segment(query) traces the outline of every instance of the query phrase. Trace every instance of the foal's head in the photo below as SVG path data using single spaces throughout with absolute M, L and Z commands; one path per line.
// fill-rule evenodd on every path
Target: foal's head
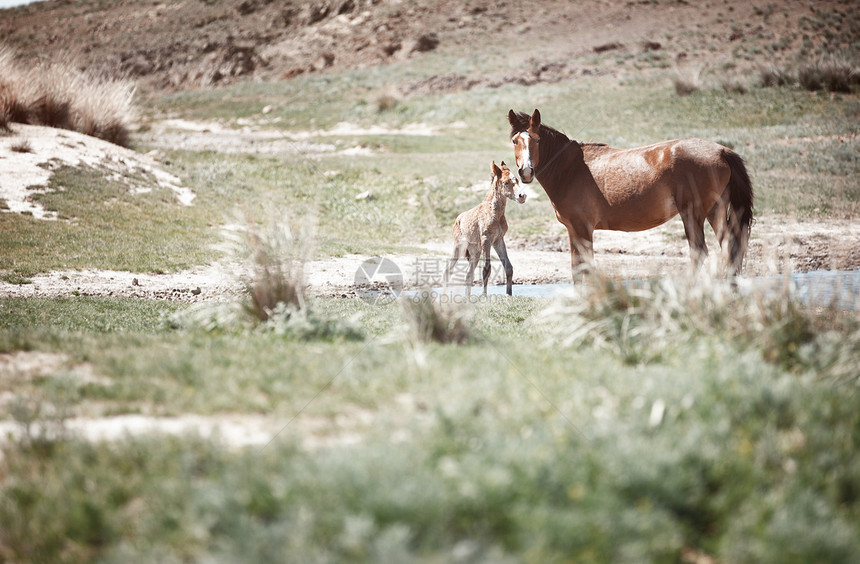
M 526 196 L 517 178 L 511 174 L 511 172 L 507 165 L 502 160 L 500 168 L 493 160 L 492 165 L 492 185 L 494 190 L 499 192 L 504 196 L 521 204 L 525 202 Z
M 533 115 L 529 118 L 524 114 L 519 115 L 511 109 L 508 115 L 509 122 L 512 128 L 511 140 L 514 146 L 514 152 L 519 175 L 524 183 L 530 183 L 534 178 L 534 173 L 539 164 L 539 152 L 541 116 L 539 110 L 535 109 Z

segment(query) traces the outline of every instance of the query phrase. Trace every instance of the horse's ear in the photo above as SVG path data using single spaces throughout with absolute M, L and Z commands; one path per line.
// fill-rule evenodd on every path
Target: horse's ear
M 541 116 L 539 110 L 535 109 L 533 114 L 531 117 L 530 124 L 531 128 L 536 129 L 540 128 L 541 122 Z
M 501 161 L 500 166 L 500 168 L 504 169 L 508 168 L 508 167 L 504 161 Z
M 494 161 L 492 161 L 492 173 L 494 178 L 496 178 L 501 177 L 502 173 L 501 169 L 496 165 Z
M 509 123 L 511 126 L 516 128 L 519 124 L 519 121 L 516 114 L 513 109 L 510 109 L 509 112 L 508 117 Z

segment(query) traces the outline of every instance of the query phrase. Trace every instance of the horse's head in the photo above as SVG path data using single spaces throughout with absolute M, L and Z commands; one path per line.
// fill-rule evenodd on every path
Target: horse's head
M 539 133 L 541 121 L 540 111 L 536 109 L 530 118 L 524 114 L 519 115 L 511 109 L 508 115 L 509 122 L 512 128 L 511 139 L 513 144 L 516 163 L 520 177 L 524 183 L 530 183 L 534 178 L 535 171 L 539 164 L 539 146 L 540 138 Z
M 497 166 L 493 160 L 492 164 L 493 184 L 495 189 L 501 192 L 502 195 L 521 204 L 525 202 L 526 198 L 526 194 L 522 191 L 522 187 L 515 175 L 512 175 L 508 166 L 502 160 L 501 166 Z

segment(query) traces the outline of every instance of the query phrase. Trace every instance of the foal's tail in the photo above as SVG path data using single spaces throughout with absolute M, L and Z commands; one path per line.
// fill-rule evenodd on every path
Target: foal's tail
M 729 247 L 729 260 L 735 274 L 740 274 L 744 256 L 747 250 L 753 219 L 753 201 L 754 197 L 752 185 L 742 157 L 733 151 L 726 149 L 723 153 L 723 158 L 730 168 L 731 174 L 727 187 L 729 191 L 729 204 L 728 221 L 730 246 Z

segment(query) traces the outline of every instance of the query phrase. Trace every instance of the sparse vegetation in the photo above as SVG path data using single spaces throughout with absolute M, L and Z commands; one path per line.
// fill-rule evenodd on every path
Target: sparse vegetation
M 33 148 L 29 141 L 25 139 L 10 146 L 10 150 L 13 152 L 22 153 L 29 153 L 33 152 Z
M 733 94 L 743 94 L 747 93 L 748 89 L 747 85 L 742 81 L 738 79 L 724 78 L 720 83 L 722 88 L 726 93 Z

